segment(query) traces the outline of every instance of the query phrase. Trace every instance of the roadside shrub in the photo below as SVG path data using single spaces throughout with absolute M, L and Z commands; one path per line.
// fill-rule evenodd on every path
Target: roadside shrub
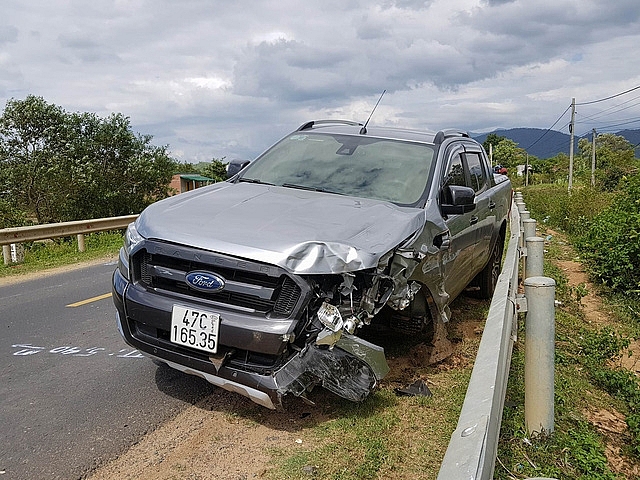
M 615 197 L 609 206 L 593 218 L 586 233 L 577 238 L 576 245 L 589 267 L 592 274 L 603 283 L 620 292 L 640 294 L 640 173 L 624 181 L 624 187 Z
M 613 194 L 588 186 L 575 186 L 570 195 L 566 185 L 546 185 L 528 186 L 522 190 L 528 209 L 531 213 L 531 217 L 541 223 L 561 230 L 573 237 L 583 234 L 598 213 L 609 206 L 613 198 Z

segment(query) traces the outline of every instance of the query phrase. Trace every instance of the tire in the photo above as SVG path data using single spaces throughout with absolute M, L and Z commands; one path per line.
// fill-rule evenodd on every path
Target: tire
M 403 311 L 391 311 L 390 327 L 396 332 L 408 336 L 417 341 L 428 343 L 433 339 L 434 333 L 434 325 L 430 308 L 429 303 L 423 290 L 424 285 L 416 294 L 410 305 Z
M 479 291 L 478 296 L 484 299 L 488 299 L 492 298 L 501 272 L 502 258 L 504 246 L 504 238 L 502 233 L 498 238 L 490 256 L 490 258 L 487 264 L 477 277 L 478 281 Z

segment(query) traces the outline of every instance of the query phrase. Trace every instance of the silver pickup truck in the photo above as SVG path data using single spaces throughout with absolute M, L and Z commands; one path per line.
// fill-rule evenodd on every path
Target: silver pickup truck
M 443 359 L 450 351 L 445 325 L 450 315 L 448 305 L 464 289 L 473 285 L 482 297 L 491 297 L 500 271 L 512 187 L 506 176 L 493 174 L 482 146 L 463 132 L 446 130 L 434 133 L 366 126 L 352 121 L 310 121 L 278 142 L 250 164 L 223 182 L 162 200 L 145 209 L 134 224 L 129 225 L 113 278 L 113 295 L 120 332 L 127 343 L 147 355 L 181 371 L 203 377 L 211 383 L 246 396 L 269 408 L 281 408 L 284 395 L 304 397 L 317 384 L 340 396 L 355 401 L 364 400 L 388 371 L 383 348 L 363 338 L 370 329 L 393 331 L 424 339 L 429 362 Z

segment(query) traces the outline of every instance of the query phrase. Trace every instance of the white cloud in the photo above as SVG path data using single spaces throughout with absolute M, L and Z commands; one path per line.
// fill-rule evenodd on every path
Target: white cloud
M 186 160 L 255 156 L 281 135 L 310 119 L 327 117 L 365 120 L 383 89 L 388 91 L 371 122 L 430 129 L 454 126 L 474 131 L 516 126 L 548 127 L 575 97 L 580 101 L 600 98 L 640 84 L 640 74 L 631 59 L 640 40 L 640 11 L 635 0 L 426 0 L 328 0 L 324 2 L 188 0 L 177 2 L 162 0 L 30 1 L 4 0 L 0 30 L 0 101 L 36 94 L 71 111 L 91 111 L 103 116 L 116 111 L 128 116 L 137 132 L 154 135 L 156 144 L 167 144 L 175 155 Z M 620 112 L 626 118 L 640 118 L 639 106 Z

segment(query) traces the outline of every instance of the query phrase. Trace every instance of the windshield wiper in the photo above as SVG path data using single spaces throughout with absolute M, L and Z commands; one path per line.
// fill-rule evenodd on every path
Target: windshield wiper
M 318 192 L 335 194 L 340 195 L 344 195 L 341 193 L 332 191 L 324 188 L 318 187 L 314 187 L 308 186 L 289 183 L 284 183 L 286 184 L 282 184 L 282 187 L 306 190 Z
M 238 180 L 238 182 L 253 183 L 257 184 L 270 185 L 275 185 L 273 184 L 268 182 L 264 182 L 259 179 L 254 179 L 242 177 L 241 176 Z

